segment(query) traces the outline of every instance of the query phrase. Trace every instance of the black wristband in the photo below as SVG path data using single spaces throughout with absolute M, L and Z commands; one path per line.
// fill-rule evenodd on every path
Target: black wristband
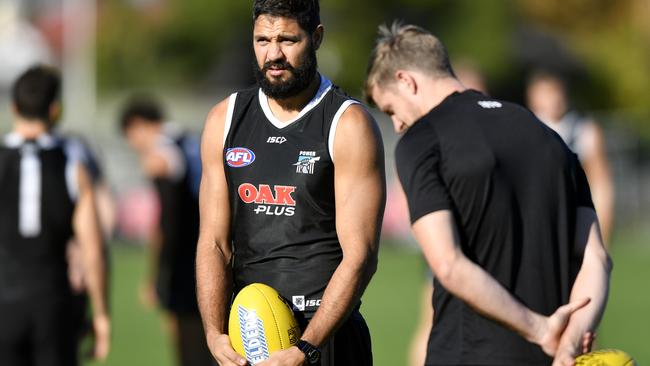
M 297 348 L 305 355 L 305 361 L 307 365 L 316 365 L 320 361 L 321 353 L 319 349 L 313 345 L 301 339 L 296 344 Z

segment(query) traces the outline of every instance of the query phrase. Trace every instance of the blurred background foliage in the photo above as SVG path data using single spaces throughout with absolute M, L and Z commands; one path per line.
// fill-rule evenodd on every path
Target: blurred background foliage
M 548 69 L 562 73 L 572 81 L 574 102 L 579 106 L 593 110 L 615 110 L 631 128 L 650 137 L 650 126 L 644 123 L 650 116 L 650 104 L 646 102 L 650 91 L 650 9 L 646 0 L 464 0 L 446 1 L 442 0 L 362 1 L 328 0 L 321 2 L 322 20 L 326 27 L 326 39 L 319 55 L 321 69 L 351 94 L 359 95 L 365 74 L 367 58 L 373 44 L 377 26 L 398 19 L 421 25 L 438 35 L 447 45 L 454 61 L 468 59 L 479 65 L 487 80 L 491 93 L 496 96 L 521 102 L 526 77 L 534 67 Z M 155 0 L 114 0 L 100 2 L 98 33 L 98 88 L 102 93 L 134 88 L 181 88 L 202 91 L 244 86 L 250 84 L 251 46 L 251 1 Z

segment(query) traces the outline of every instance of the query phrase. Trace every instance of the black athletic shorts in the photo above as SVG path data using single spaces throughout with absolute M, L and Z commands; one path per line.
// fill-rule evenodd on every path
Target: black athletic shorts
M 70 304 L 69 308 L 71 312 L 70 321 L 71 321 L 70 328 L 70 334 L 76 338 L 78 344 L 82 341 L 85 335 L 92 331 L 92 320 L 89 307 L 89 296 L 86 291 L 81 293 L 76 293 L 71 295 Z
M 320 347 L 321 353 L 321 361 L 319 366 L 372 366 L 373 364 L 370 333 L 365 320 L 359 312 L 355 311 L 350 316 L 342 325 L 330 339 L 328 343 Z
M 71 332 L 73 319 L 70 309 L 70 299 L 66 297 L 49 297 L 44 298 L 7 302 L 0 301 L 0 366 L 74 366 L 78 364 L 75 339 Z

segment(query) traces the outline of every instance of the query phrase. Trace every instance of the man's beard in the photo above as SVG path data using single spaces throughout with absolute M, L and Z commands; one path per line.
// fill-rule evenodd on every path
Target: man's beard
M 261 68 L 255 63 L 254 71 L 255 77 L 264 94 L 273 99 L 280 100 L 286 99 L 295 96 L 307 88 L 314 78 L 317 71 L 317 61 L 315 51 L 313 47 L 309 47 L 299 61 L 299 66 L 294 68 L 292 65 L 285 61 L 272 62 L 268 62 Z M 284 69 L 289 72 L 290 76 L 286 81 L 277 80 L 273 82 L 266 77 L 267 71 L 273 66 Z

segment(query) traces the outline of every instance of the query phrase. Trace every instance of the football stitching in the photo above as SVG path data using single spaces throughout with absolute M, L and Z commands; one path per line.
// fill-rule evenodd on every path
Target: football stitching
M 276 314 L 273 307 L 272 308 L 271 303 L 264 293 L 259 289 L 255 285 L 254 287 L 255 289 L 260 292 L 266 301 L 270 309 L 273 316 L 273 321 L 275 326 L 275 330 L 277 331 L 278 338 L 280 342 L 281 348 L 281 349 L 285 349 L 285 345 L 284 345 L 280 331 L 280 327 L 277 320 Z

